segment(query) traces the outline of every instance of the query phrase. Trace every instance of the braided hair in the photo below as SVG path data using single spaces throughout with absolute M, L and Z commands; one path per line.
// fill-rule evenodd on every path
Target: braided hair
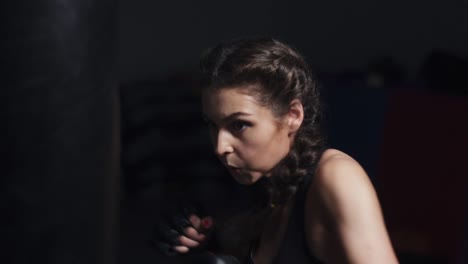
M 227 87 L 240 86 L 247 87 L 248 91 L 262 106 L 269 107 L 275 116 L 279 117 L 285 115 L 289 110 L 290 102 L 295 99 L 299 99 L 303 106 L 304 112 L 304 120 L 295 137 L 293 145 L 289 153 L 274 169 L 266 185 L 270 202 L 274 204 L 281 204 L 289 199 L 310 169 L 318 161 L 324 142 L 321 131 L 321 106 L 319 90 L 305 61 L 299 53 L 292 48 L 274 39 L 268 38 L 250 38 L 236 40 L 221 44 L 207 51 L 201 59 L 201 70 L 204 89 L 221 89 Z
M 288 113 L 291 101 L 297 99 L 303 104 L 304 118 L 301 126 L 296 133 L 294 141 L 288 154 L 273 169 L 270 177 L 263 177 L 255 187 L 260 190 L 255 209 L 251 215 L 245 215 L 251 222 L 245 221 L 237 226 L 244 226 L 244 238 L 236 244 L 244 250 L 237 250 L 239 258 L 244 259 L 248 251 L 245 247 L 249 246 L 259 237 L 262 223 L 272 206 L 276 207 L 285 205 L 304 181 L 305 177 L 317 163 L 324 147 L 324 141 L 321 130 L 321 124 L 322 118 L 320 96 L 318 86 L 302 56 L 296 50 L 281 42 L 271 38 L 243 38 L 224 43 L 206 51 L 203 55 L 201 60 L 202 86 L 205 91 L 239 86 L 256 100 L 261 106 L 268 107 L 275 117 L 281 117 Z M 233 226 L 232 220 L 229 226 Z M 251 228 L 245 229 L 246 225 Z M 239 232 L 235 230 L 231 233 Z

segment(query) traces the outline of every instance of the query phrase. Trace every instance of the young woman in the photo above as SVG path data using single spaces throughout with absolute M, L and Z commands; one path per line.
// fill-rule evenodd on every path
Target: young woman
M 210 50 L 202 58 L 201 66 L 204 77 L 202 99 L 203 111 L 209 124 L 214 151 L 233 177 L 241 184 L 250 186 L 265 194 L 266 199 L 259 199 L 254 211 L 240 216 L 233 215 L 226 231 L 220 230 L 220 247 L 225 254 L 234 255 L 244 263 L 398 263 L 387 233 L 378 200 L 371 182 L 363 169 L 352 157 L 336 149 L 326 149 L 321 133 L 321 107 L 318 88 L 303 58 L 292 48 L 276 40 L 267 38 L 237 40 L 222 44 Z M 179 243 L 172 248 L 177 252 L 185 253 L 199 246 L 206 238 L 202 229 L 203 219 L 196 215 L 191 215 L 190 220 L 192 227 L 187 227 L 177 239 Z

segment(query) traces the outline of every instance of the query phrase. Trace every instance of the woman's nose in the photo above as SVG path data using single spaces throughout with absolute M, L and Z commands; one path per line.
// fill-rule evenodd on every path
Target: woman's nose
M 233 147 L 230 141 L 230 135 L 228 132 L 221 129 L 218 132 L 215 139 L 214 150 L 216 155 L 221 156 L 223 156 L 234 151 Z

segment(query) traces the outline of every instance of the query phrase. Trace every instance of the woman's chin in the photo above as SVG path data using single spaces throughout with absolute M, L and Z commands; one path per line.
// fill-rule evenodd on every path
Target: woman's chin
M 262 174 L 257 172 L 248 172 L 250 173 L 244 172 L 236 172 L 230 171 L 230 172 L 233 177 L 239 184 L 246 185 L 251 185 L 258 181 L 262 176 Z
M 254 182 L 247 179 L 243 178 L 234 177 L 234 178 L 239 184 L 248 186 L 253 184 Z

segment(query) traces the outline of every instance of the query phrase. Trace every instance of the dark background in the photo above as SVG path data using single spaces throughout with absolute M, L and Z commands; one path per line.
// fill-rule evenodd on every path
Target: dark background
M 242 0 L 233 2 L 221 1 L 173 1 L 162 4 L 156 1 L 136 0 L 134 1 L 120 1 L 119 22 L 119 63 L 120 75 L 123 80 L 139 80 L 149 76 L 170 74 L 176 71 L 196 69 L 200 52 L 220 41 L 235 37 L 253 35 L 265 35 L 277 37 L 297 47 L 310 61 L 313 66 L 325 70 L 360 69 L 366 66 L 371 59 L 381 56 L 392 56 L 401 64 L 412 71 L 418 70 L 425 56 L 434 49 L 441 49 L 466 56 L 468 52 L 467 16 L 468 2 L 462 0 L 434 1 L 417 1 L 391 0 L 373 1 L 369 0 L 349 1 L 305 1 L 301 0 L 283 1 L 246 1 Z

